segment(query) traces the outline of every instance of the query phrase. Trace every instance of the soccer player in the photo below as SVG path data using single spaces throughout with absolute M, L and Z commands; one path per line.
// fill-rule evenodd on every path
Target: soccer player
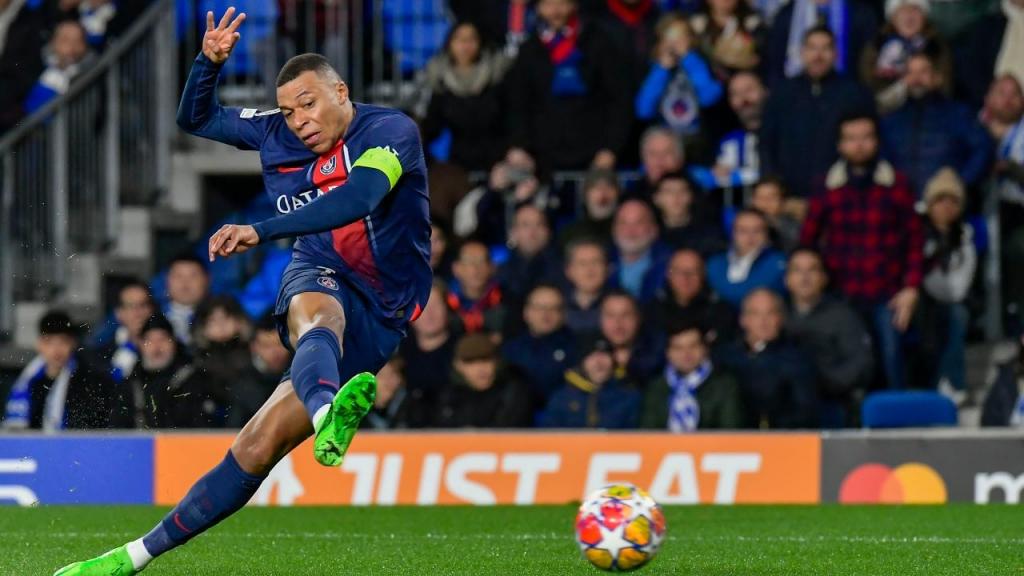
M 224 460 L 199 480 L 182 500 L 149 534 L 99 557 L 60 569 L 55 576 L 130 576 L 142 570 L 154 558 L 186 542 L 243 507 L 276 463 L 292 449 L 314 434 L 314 458 L 323 465 L 339 466 L 359 423 L 374 403 L 376 373 L 387 361 L 428 299 L 432 278 L 429 264 L 430 230 L 426 169 L 417 127 L 407 116 L 393 110 L 350 101 L 347 87 L 324 57 L 307 53 L 288 60 L 277 77 L 278 110 L 262 112 L 220 106 L 215 95 L 219 71 L 239 38 L 238 28 L 246 17 L 230 7 L 215 27 L 213 13 L 208 13 L 202 51 L 193 65 L 178 112 L 178 124 L 191 133 L 245 149 L 260 151 L 265 185 L 280 215 L 253 225 L 225 225 L 209 240 L 209 258 L 225 257 L 275 239 L 297 237 L 275 309 L 283 342 L 296 351 L 289 375 L 239 433 Z

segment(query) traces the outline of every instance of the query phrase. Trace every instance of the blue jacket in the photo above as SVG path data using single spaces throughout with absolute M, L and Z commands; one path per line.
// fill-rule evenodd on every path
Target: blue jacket
M 749 293 L 758 288 L 767 288 L 782 294 L 784 293 L 784 277 L 786 265 L 785 255 L 775 249 L 767 249 L 760 254 L 753 264 L 745 280 L 737 283 L 730 282 L 727 275 L 728 267 L 728 253 L 721 253 L 708 260 L 707 267 L 707 279 L 710 286 L 722 299 L 737 307 Z
M 713 75 L 705 60 L 694 49 L 681 59 L 676 67 L 672 69 L 663 68 L 658 62 L 652 65 L 635 98 L 634 105 L 637 118 L 641 120 L 653 120 L 659 115 L 663 98 L 669 85 L 677 74 L 685 75 L 695 95 L 699 110 L 718 103 L 723 94 L 723 88 Z M 693 111 L 693 120 L 691 124 L 694 131 L 699 125 L 699 111 Z
M 638 428 L 642 397 L 639 390 L 617 379 L 610 380 L 599 387 L 590 382 L 578 372 L 574 370 L 565 374 L 564 383 L 552 396 L 542 419 L 542 426 L 556 428 L 594 428 L 615 429 Z
M 550 334 L 538 337 L 525 333 L 506 342 L 502 349 L 502 356 L 510 367 L 518 369 L 526 378 L 535 400 L 534 405 L 538 408 L 543 407 L 550 395 L 563 381 L 563 376 L 566 370 L 577 362 L 577 350 L 575 336 L 566 328 L 562 328 Z
M 939 95 L 932 95 L 920 100 L 909 100 L 900 108 L 883 118 L 881 122 L 882 141 L 884 145 L 884 154 L 896 168 L 908 177 L 912 189 L 919 198 L 928 181 L 941 168 L 947 166 L 954 168 L 967 186 L 978 185 L 986 175 L 992 158 L 993 144 L 988 134 L 976 119 L 974 113 L 965 105 Z
M 727 344 L 717 351 L 715 361 L 717 365 L 735 374 L 739 381 L 746 409 L 746 426 L 753 428 L 807 428 L 816 426 L 818 422 L 817 403 L 813 363 L 800 349 L 784 341 L 778 340 L 768 344 L 764 350 L 757 352 L 750 350 L 744 341 L 737 341 Z
M 639 293 L 632 295 L 642 303 L 646 303 L 655 297 L 659 289 L 664 283 L 668 260 L 671 258 L 671 248 L 661 242 L 657 242 L 650 248 L 651 264 L 643 278 Z M 620 277 L 620 256 L 617 249 L 613 248 L 610 261 L 611 265 L 611 271 L 608 282 L 610 288 L 623 289 Z

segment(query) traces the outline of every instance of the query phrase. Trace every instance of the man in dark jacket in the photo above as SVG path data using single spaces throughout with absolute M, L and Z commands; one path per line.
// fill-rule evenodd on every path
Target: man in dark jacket
M 855 111 L 874 110 L 872 95 L 850 75 L 840 75 L 835 71 L 836 53 L 834 34 L 825 28 L 815 28 L 806 33 L 801 54 L 805 69 L 800 75 L 779 83 L 772 91 L 765 108 L 758 144 L 762 173 L 781 176 L 794 197 L 805 198 L 809 196 L 813 179 L 826 171 L 836 158 L 835 143 L 840 119 Z
M 804 350 L 814 361 L 820 403 L 821 425 L 827 429 L 856 426 L 859 404 L 874 375 L 874 366 L 871 339 L 858 314 L 847 303 L 824 294 L 828 279 L 820 255 L 809 249 L 798 249 L 789 259 L 786 276 L 786 284 L 790 297 L 790 308 L 785 327 L 786 336 Z
M 450 384 L 441 394 L 435 416 L 435 426 L 450 428 L 469 427 L 480 428 L 508 428 L 528 426 L 532 423 L 529 388 L 500 365 L 496 347 L 487 335 L 476 333 L 463 336 L 456 345 L 454 367 Z
M 536 8 L 541 21 L 538 30 L 521 46 L 518 57 L 507 79 L 509 89 L 509 129 L 513 150 L 524 150 L 533 155 L 549 170 L 581 169 L 590 165 L 611 169 L 625 146 L 631 125 L 629 79 L 623 76 L 623 59 L 615 42 L 598 22 L 583 20 L 578 16 L 576 0 L 540 0 Z
M 610 286 L 624 290 L 641 302 L 650 301 L 664 281 L 666 263 L 670 254 L 670 248 L 659 240 L 659 229 L 653 208 L 645 201 L 638 199 L 625 200 L 615 214 L 612 232 L 613 236 L 612 270 L 609 282 Z
M 564 301 L 561 293 L 554 285 L 542 284 L 531 291 L 522 314 L 528 331 L 504 343 L 502 350 L 502 356 L 509 366 L 521 372 L 531 388 L 534 409 L 543 407 L 554 390 L 563 383 L 565 371 L 577 361 L 575 337 L 564 325 Z
M 732 340 L 737 328 L 736 315 L 732 308 L 709 289 L 706 283 L 704 262 L 699 253 L 690 248 L 674 252 L 668 266 L 665 285 L 654 302 L 648 305 L 645 314 L 645 323 L 651 329 L 667 334 L 670 328 L 689 325 L 701 326 L 703 332 L 702 336 L 710 343 L 724 342 Z
M 568 281 L 565 292 L 566 308 L 566 326 L 576 334 L 595 333 L 599 331 L 600 321 L 600 303 L 605 293 L 609 272 L 608 258 L 602 241 L 583 238 L 571 243 L 566 250 L 565 276 Z
M 3 429 L 41 429 L 50 433 L 66 429 L 112 428 L 116 421 L 114 417 L 118 400 L 115 385 L 103 369 L 91 364 L 84 354 L 77 352 L 79 339 L 78 330 L 68 315 L 61 311 L 51 311 L 43 316 L 39 324 L 39 334 L 36 345 L 37 355 L 21 372 L 10 391 L 3 420 Z
M 597 337 L 584 344 L 582 358 L 578 367 L 564 373 L 563 383 L 552 395 L 541 421 L 541 426 L 557 428 L 583 428 L 624 429 L 637 427 L 642 396 L 636 387 L 615 377 L 615 368 L 610 345 L 606 340 Z
M 882 140 L 885 144 L 883 156 L 890 160 L 897 169 L 906 174 L 916 197 L 920 198 L 926 184 L 939 169 L 946 166 L 954 168 L 967 187 L 977 187 L 988 175 L 995 144 L 976 118 L 977 114 L 965 105 L 950 99 L 942 93 L 943 79 L 932 56 L 926 53 L 918 53 L 910 58 L 904 79 L 909 97 L 901 107 L 884 117 L 881 122 Z
M 175 339 L 172 324 L 162 316 L 154 316 L 147 323 L 142 332 L 143 342 L 140 361 L 124 384 L 129 423 L 137 428 L 205 428 L 221 426 L 223 422 L 224 401 L 221 394 L 215 394 L 206 378 L 200 374 L 184 346 Z
M 558 252 L 551 244 L 551 230 L 546 216 L 542 210 L 531 204 L 525 204 L 516 209 L 509 237 L 509 243 L 512 247 L 507 260 L 498 268 L 497 278 L 503 294 L 508 316 L 505 327 L 505 334 L 510 336 L 522 332 L 522 313 L 526 298 L 534 287 L 542 283 L 556 282 L 561 276 L 561 265 Z
M 837 58 L 837 70 L 848 75 L 856 74 L 857 65 L 864 48 L 874 38 L 878 28 L 878 18 L 873 9 L 861 0 L 793 0 L 775 15 L 767 43 L 766 64 L 769 82 L 775 87 L 785 78 L 795 77 L 802 69 L 797 49 L 807 30 L 818 27 L 828 30 L 839 39 L 836 44 Z
M 633 381 L 641 385 L 649 380 L 662 369 L 664 340 L 662 335 L 647 329 L 641 329 L 641 315 L 636 300 L 623 291 L 611 291 L 602 299 L 600 311 L 600 325 L 602 337 L 609 342 L 612 348 L 616 366 L 616 378 Z
M 744 427 L 745 415 L 740 387 L 734 376 L 711 362 L 709 343 L 701 326 L 694 323 L 684 323 L 673 326 L 670 330 L 666 355 L 667 363 L 664 374 L 647 385 L 642 422 L 644 428 L 665 429 L 679 433 L 703 429 L 734 429 Z
M 7 25 L 3 35 L 4 40 L 0 45 L 0 86 L 4 86 L 0 93 L 0 135 L 19 121 L 24 113 L 23 104 L 29 92 L 43 70 L 42 54 L 45 36 L 45 9 L 40 3 L 23 0 L 0 0 L 0 26 Z
M 717 364 L 737 375 L 746 409 L 745 426 L 755 428 L 790 429 L 815 427 L 818 423 L 813 364 L 807 356 L 795 346 L 783 338 L 782 329 L 784 319 L 782 299 L 768 289 L 758 289 L 747 296 L 743 303 L 740 321 L 743 332 L 742 338 L 722 348 L 716 359 Z
M 290 366 L 291 354 L 281 343 L 276 323 L 272 315 L 268 313 L 256 324 L 249 348 L 251 361 L 245 368 L 241 376 L 234 378 L 230 386 L 230 398 L 226 426 L 230 428 L 240 428 L 251 419 L 282 380 L 282 375 Z
M 403 360 L 405 376 L 405 386 L 408 402 L 416 406 L 410 410 L 410 427 L 425 427 L 431 424 L 438 396 L 448 385 L 455 349 L 457 320 L 446 305 L 446 290 L 441 280 L 435 280 L 427 303 L 417 321 L 412 324 L 411 335 L 400 343 L 399 353 Z

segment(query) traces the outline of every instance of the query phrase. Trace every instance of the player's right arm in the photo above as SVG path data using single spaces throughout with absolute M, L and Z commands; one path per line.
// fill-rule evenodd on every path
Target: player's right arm
M 215 27 L 213 12 L 207 12 L 207 28 L 203 38 L 202 51 L 193 64 L 178 108 L 177 123 L 182 129 L 191 134 L 249 150 L 259 149 L 265 136 L 268 117 L 254 115 L 255 111 L 221 106 L 217 97 L 217 87 L 220 70 L 241 36 L 237 30 L 245 19 L 244 12 L 235 16 L 235 9 L 230 7 Z

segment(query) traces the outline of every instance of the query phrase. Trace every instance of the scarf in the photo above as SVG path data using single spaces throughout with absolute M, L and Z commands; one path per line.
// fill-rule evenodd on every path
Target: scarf
M 46 365 L 42 356 L 36 356 L 20 373 L 12 388 L 5 408 L 4 427 L 9 428 L 22 429 L 30 427 L 32 410 L 32 384 L 45 375 Z M 77 367 L 77 362 L 73 357 L 57 376 L 45 400 L 42 429 L 47 432 L 55 432 L 64 428 L 65 420 L 65 403 L 71 378 Z
M 460 296 L 457 291 L 458 286 L 453 286 L 448 295 L 447 302 L 450 308 L 460 317 L 467 333 L 479 332 L 484 329 L 484 313 L 502 302 L 502 293 L 497 283 L 492 283 L 480 298 L 472 302 Z
M 183 344 L 190 345 L 192 341 L 192 334 L 191 329 L 195 314 L 195 307 L 178 304 L 174 302 L 170 302 L 165 312 L 165 317 L 172 325 L 176 339 Z
M 700 409 L 695 394 L 698 388 L 710 377 L 712 370 L 712 364 L 710 360 L 705 360 L 693 371 L 684 375 L 671 366 L 666 367 L 665 375 L 672 394 L 669 409 L 668 429 L 676 433 L 695 431 L 698 427 L 700 416 Z
M 486 52 L 482 52 L 479 61 L 467 70 L 458 69 L 447 55 L 440 55 L 429 62 L 426 70 L 427 82 L 431 91 L 446 90 L 456 96 L 461 97 L 469 97 L 479 95 L 489 86 L 498 82 L 503 75 L 507 67 L 508 60 L 503 56 Z
M 813 0 L 794 0 L 794 6 L 787 46 L 785 69 L 785 76 L 790 77 L 795 77 L 803 71 L 803 64 L 800 56 L 805 33 L 818 23 L 818 4 Z M 845 0 L 829 0 L 828 10 L 828 28 L 835 34 L 836 54 L 836 70 L 842 72 L 845 68 L 846 62 L 847 12 L 848 8 Z
M 1018 81 L 1024 82 L 1024 10 L 1014 4 L 1009 0 L 1002 0 L 1002 10 L 1007 19 L 1007 24 L 999 54 L 996 62 L 995 73 L 996 77 L 1006 73 L 1014 74 Z
M 650 11 L 653 6 L 653 0 L 641 0 L 634 4 L 627 4 L 622 0 L 607 0 L 607 6 L 609 11 L 618 19 L 630 27 L 636 27 L 641 23 Z
M 540 35 L 541 42 L 547 50 L 553 69 L 551 90 L 553 95 L 560 96 L 583 96 L 588 92 L 579 67 L 582 60 L 582 54 L 577 46 L 580 27 L 578 17 L 574 15 L 561 30 L 555 30 L 545 26 L 541 28 Z
M 96 46 L 103 43 L 110 21 L 115 17 L 117 10 L 114 2 L 102 4 L 96 8 L 86 2 L 79 4 L 79 21 L 85 30 L 87 35 L 87 40 L 90 45 Z
M 1024 118 L 1022 118 L 1005 135 L 999 145 L 997 154 L 999 160 L 1006 160 L 1018 164 L 1024 164 Z M 1024 188 L 1019 184 L 1005 177 L 1000 184 L 1000 193 L 1002 200 L 1024 205 Z
M 121 382 L 129 376 L 137 363 L 139 358 L 139 354 L 138 350 L 130 338 L 127 328 L 120 326 L 115 333 L 115 339 L 116 347 L 114 352 L 111 357 L 111 362 L 112 368 L 111 375 L 116 382 Z
M 676 133 L 688 136 L 696 134 L 699 130 L 699 113 L 700 109 L 696 91 L 689 77 L 680 65 L 678 66 L 663 94 L 660 103 L 660 109 L 661 115 L 667 125 Z
M 727 254 L 728 265 L 727 270 L 727 280 L 733 284 L 741 283 L 747 280 L 753 265 L 761 254 L 762 250 L 754 250 L 745 256 L 741 257 L 737 255 L 732 249 Z

